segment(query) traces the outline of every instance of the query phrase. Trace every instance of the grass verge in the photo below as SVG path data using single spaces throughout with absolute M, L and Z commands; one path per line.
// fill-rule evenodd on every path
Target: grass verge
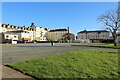
M 110 48 L 118 48 L 116 49 L 120 48 L 120 44 L 119 44 L 116 46 L 113 45 L 115 44 L 74 44 L 76 45 L 73 44 L 72 46 L 84 46 L 93 47 L 97 47 Z
M 114 50 L 107 50 L 89 49 L 82 49 L 73 51 L 70 52 L 64 53 L 57 55 L 41 58 L 35 59 L 30 60 L 16 63 L 14 64 L 10 64 L 10 66 L 11 66 L 31 75 L 32 75 L 38 78 L 118 78 L 118 72 L 119 74 L 118 67 L 118 52 Z

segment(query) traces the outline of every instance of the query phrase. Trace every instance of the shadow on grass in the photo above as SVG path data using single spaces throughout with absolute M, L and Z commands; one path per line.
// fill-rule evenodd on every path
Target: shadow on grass
M 118 52 L 107 52 L 113 54 L 118 54 Z

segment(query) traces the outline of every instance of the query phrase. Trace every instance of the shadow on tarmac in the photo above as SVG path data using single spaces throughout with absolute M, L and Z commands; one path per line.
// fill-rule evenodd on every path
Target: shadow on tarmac
M 19 47 L 67 47 L 65 46 L 16 46 Z

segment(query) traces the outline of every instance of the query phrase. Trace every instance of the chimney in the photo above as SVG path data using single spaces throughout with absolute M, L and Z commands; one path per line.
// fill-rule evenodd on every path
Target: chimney
M 70 28 L 68 26 L 68 40 L 70 40 Z
M 68 26 L 68 35 L 70 32 L 70 28 Z
M 31 23 L 31 26 L 35 26 L 34 23 Z

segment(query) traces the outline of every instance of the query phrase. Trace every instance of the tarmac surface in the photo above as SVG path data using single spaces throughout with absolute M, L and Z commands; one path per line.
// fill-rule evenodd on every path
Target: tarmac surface
M 106 48 L 101 48 L 89 47 L 75 46 L 71 46 L 71 44 L 76 44 L 74 43 L 54 43 L 54 47 L 53 45 L 52 47 L 50 43 L 39 43 L 37 44 L 21 44 L 11 45 L 13 44 L 2 45 L 2 64 L 6 64 L 15 63 L 17 62 L 26 60 L 34 58 L 38 58 L 48 56 L 54 55 L 62 53 L 67 52 L 78 49 L 108 49 Z
M 112 50 L 116 50 L 118 49 L 102 48 L 89 47 L 75 46 L 71 46 L 71 44 L 77 44 L 75 43 L 54 43 L 54 47 L 53 45 L 52 47 L 50 43 L 37 43 L 35 44 L 18 44 L 12 45 L 14 44 L 8 44 L 0 45 L 2 48 L 2 55 L 1 54 L 0 58 L 2 57 L 2 65 L 14 63 L 22 61 L 31 59 L 36 58 L 44 57 L 58 54 L 62 53 L 67 52 L 78 49 L 103 49 Z M 3 73 L 2 77 L 5 78 L 28 78 L 26 79 L 31 78 L 31 77 L 25 75 L 12 69 L 5 66 L 2 66 L 2 75 Z

